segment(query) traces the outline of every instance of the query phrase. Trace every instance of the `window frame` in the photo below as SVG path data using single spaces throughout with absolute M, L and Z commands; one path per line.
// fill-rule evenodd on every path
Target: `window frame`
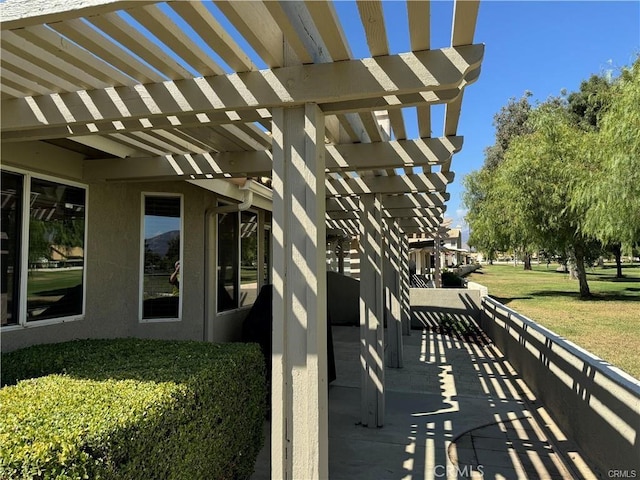
M 138 319 L 139 323 L 162 323 L 181 322 L 183 314 L 183 299 L 184 289 L 183 287 L 184 271 L 184 196 L 182 193 L 149 191 L 143 191 L 141 194 L 140 217 L 140 246 L 139 275 L 139 304 Z M 178 316 L 174 317 L 144 318 L 144 272 L 145 258 L 144 254 L 145 250 L 145 200 L 149 197 L 180 198 L 180 251 L 179 255 L 181 279 L 179 285 Z
M 14 174 L 23 175 L 22 204 L 20 233 L 21 237 L 20 246 L 19 272 L 20 276 L 18 296 L 19 303 L 18 308 L 18 323 L 0 327 L 2 332 L 7 332 L 53 325 L 83 320 L 86 315 L 87 272 L 89 219 L 89 188 L 87 184 L 51 175 L 34 172 L 11 166 L 2 165 L 2 170 Z M 83 257 L 82 288 L 82 312 L 78 314 L 32 321 L 27 321 L 27 296 L 29 261 L 29 228 L 31 209 L 31 201 L 32 182 L 34 178 L 84 190 L 85 195 L 84 216 Z

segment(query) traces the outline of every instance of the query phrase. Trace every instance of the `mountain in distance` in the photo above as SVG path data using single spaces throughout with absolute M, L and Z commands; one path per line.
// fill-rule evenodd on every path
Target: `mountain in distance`
M 156 236 L 145 240 L 146 247 L 154 253 L 162 257 L 166 255 L 169 247 L 170 242 L 174 239 L 179 237 L 181 231 L 177 230 L 169 231 Z

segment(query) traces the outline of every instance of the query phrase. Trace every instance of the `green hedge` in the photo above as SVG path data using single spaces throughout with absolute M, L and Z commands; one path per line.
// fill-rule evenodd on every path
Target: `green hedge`
M 262 429 L 265 414 L 264 359 L 256 344 L 218 344 L 127 339 L 113 340 L 89 340 L 37 346 L 2 355 L 2 385 L 13 384 L 0 389 L 0 478 L 69 479 L 241 479 L 250 477 L 263 440 Z
M 460 288 L 465 286 L 465 280 L 461 277 L 454 273 L 446 270 L 441 273 L 442 286 L 446 288 Z

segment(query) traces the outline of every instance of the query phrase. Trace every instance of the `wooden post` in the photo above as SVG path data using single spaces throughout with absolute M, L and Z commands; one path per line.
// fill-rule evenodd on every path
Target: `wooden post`
M 381 194 L 365 194 L 360 197 L 360 309 L 361 346 L 360 350 L 361 372 L 361 424 L 373 428 L 382 427 L 384 419 L 384 337 L 383 318 L 384 314 L 382 273 L 383 269 L 382 254 L 382 231 Z
M 409 262 L 409 247 L 407 235 L 401 235 L 399 240 L 400 248 L 401 267 L 400 272 L 400 302 L 402 329 L 402 334 L 406 336 L 410 335 L 411 331 L 410 318 L 410 285 Z
M 303 107 L 273 109 L 273 315 L 272 426 L 271 477 L 279 479 L 328 478 L 328 403 L 327 362 L 325 222 L 324 116 L 316 104 L 307 104 Z
M 386 366 L 393 368 L 403 368 L 403 360 L 402 325 L 400 307 L 400 271 L 402 267 L 400 248 L 399 228 L 396 223 L 386 222 L 384 231 L 385 247 L 383 270 L 385 310 L 385 316 L 388 338 L 388 344 L 386 360 Z

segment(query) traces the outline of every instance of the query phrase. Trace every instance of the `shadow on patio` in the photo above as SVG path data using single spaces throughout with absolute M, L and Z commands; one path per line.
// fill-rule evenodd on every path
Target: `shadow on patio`
M 471 335 L 449 334 L 442 332 L 437 323 L 425 317 L 420 320 L 427 328 L 413 331 L 410 337 L 403 337 L 405 366 L 401 369 L 386 369 L 385 424 L 383 428 L 371 429 L 360 426 L 360 388 L 359 327 L 333 327 L 333 333 L 337 375 L 329 390 L 329 470 L 331 479 L 436 479 L 440 478 L 541 479 L 596 478 L 584 463 L 572 442 L 564 436 L 501 354 L 482 333 Z M 254 479 L 269 478 L 268 445 L 259 458 Z

